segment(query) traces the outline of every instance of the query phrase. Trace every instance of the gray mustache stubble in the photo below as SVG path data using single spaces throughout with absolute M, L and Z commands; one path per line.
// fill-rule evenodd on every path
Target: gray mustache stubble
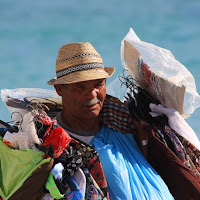
M 100 100 L 95 98 L 96 99 L 89 100 L 84 102 L 83 105 L 84 106 L 90 106 L 100 103 Z

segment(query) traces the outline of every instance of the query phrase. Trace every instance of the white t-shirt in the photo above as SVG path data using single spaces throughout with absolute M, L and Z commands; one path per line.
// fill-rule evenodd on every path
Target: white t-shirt
M 73 129 L 67 126 L 62 120 L 61 114 L 60 112 L 56 118 L 55 118 L 57 121 L 58 126 L 59 126 L 65 129 L 69 135 L 76 139 L 77 139 L 87 144 L 91 143 L 90 142 L 94 137 L 97 133 L 96 131 L 81 131 Z

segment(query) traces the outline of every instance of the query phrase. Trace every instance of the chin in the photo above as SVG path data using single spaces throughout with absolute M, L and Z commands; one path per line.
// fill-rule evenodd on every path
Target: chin
M 102 108 L 98 105 L 93 105 L 95 106 L 88 107 L 83 110 L 86 112 L 84 112 L 87 118 L 90 116 L 93 117 L 98 117 L 101 109 Z
M 93 110 L 91 111 L 86 113 L 86 118 L 91 119 L 89 118 L 94 118 L 99 116 L 100 110 Z

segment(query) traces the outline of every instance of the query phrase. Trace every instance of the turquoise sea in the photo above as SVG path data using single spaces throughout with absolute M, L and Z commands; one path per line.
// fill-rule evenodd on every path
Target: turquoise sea
M 200 0 L 152 0 L 148 1 L 142 0 L 103 0 L 99 1 L 91 0 L 82 1 L 74 0 L 45 0 L 41 1 L 23 0 L 18 1 L 10 0 L 0 0 L 0 89 L 33 88 L 54 89 L 45 83 L 55 76 L 55 64 L 58 48 L 64 44 L 74 42 L 84 42 L 89 40 L 102 56 L 105 66 L 116 66 L 116 71 L 113 77 L 108 80 L 109 83 L 120 75 L 123 69 L 121 64 L 120 55 L 120 49 L 121 41 L 132 27 L 141 40 L 145 41 L 170 50 L 178 61 L 182 63 L 191 72 L 195 79 L 198 93 L 200 93 L 200 58 L 199 54 L 200 36 Z M 186 120 L 200 138 L 200 109 L 198 109 Z M 4 104 L 0 100 L 0 120 L 9 121 L 11 116 Z

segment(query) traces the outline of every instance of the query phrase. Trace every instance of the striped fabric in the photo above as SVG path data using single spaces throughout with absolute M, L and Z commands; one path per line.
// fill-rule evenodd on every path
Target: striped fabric
M 108 126 L 109 128 L 113 128 L 115 130 L 119 131 L 123 133 L 134 133 L 134 129 L 131 116 L 130 115 L 128 108 L 126 107 L 124 103 L 123 103 L 118 99 L 109 95 L 107 95 L 102 109 L 100 114 L 102 122 Z

